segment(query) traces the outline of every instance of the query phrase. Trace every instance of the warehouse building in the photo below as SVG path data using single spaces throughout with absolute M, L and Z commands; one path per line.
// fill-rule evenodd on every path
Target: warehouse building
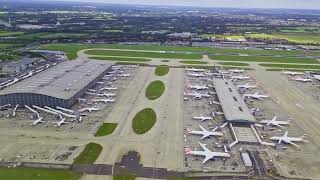
M 22 106 L 27 105 L 47 106 L 55 108 L 57 106 L 68 108 L 72 106 L 77 100 L 80 97 L 91 87 L 95 86 L 96 82 L 102 78 L 111 68 L 111 65 L 100 61 L 76 60 L 78 61 L 66 61 L 21 81 L 14 84 L 0 91 L 0 105 L 4 105 L 9 104 Z
M 233 83 L 228 81 L 229 80 L 221 79 L 214 79 L 213 81 L 216 91 L 218 97 L 225 117 L 227 121 L 236 124 L 251 124 L 256 122 L 255 118 L 254 118 L 243 99 L 236 88 Z

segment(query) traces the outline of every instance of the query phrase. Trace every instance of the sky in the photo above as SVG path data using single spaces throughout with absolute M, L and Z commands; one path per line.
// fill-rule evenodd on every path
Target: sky
M 49 0 L 52 1 L 58 1 L 93 2 L 113 3 L 118 4 L 134 4 L 157 5 L 166 5 L 190 6 L 213 7 L 225 7 L 248 8 L 276 8 L 299 9 L 320 9 L 320 0 Z

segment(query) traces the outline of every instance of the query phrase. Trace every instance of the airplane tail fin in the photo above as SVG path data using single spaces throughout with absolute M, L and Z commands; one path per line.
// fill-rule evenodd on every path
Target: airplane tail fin
M 190 154 L 191 150 L 192 152 L 191 148 L 187 147 L 185 147 L 185 154 Z
M 190 134 L 192 131 L 190 128 L 187 128 L 187 134 Z

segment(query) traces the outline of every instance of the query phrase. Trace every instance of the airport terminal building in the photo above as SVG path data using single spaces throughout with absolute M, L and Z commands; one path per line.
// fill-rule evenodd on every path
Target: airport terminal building
M 233 84 L 233 83 L 227 80 L 223 79 L 214 79 L 213 81 L 216 91 L 218 97 L 225 117 L 228 122 L 236 124 L 252 124 L 256 122 L 256 120 L 253 116 L 245 103 L 243 99 L 236 88 Z
M 67 61 L 57 64 L 57 65 L 14 84 L 0 91 L 0 106 L 9 104 L 22 106 L 27 105 L 31 106 L 34 105 L 42 107 L 45 106 L 56 108 L 57 106 L 67 108 L 71 107 L 87 90 L 92 87 L 111 69 L 111 65 L 102 61 L 86 60 L 79 60 L 75 61 Z

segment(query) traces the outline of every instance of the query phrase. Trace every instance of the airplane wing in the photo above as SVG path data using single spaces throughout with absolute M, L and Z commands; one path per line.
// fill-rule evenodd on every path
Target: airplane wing
M 206 162 L 212 158 L 211 156 L 207 155 L 206 156 L 203 161 L 202 164 L 206 163 Z
M 207 148 L 205 148 L 207 147 L 203 144 L 199 142 L 199 143 L 203 150 L 207 152 L 212 152 Z
M 282 129 L 284 127 L 276 123 L 274 125 Z
M 202 134 L 204 135 L 200 138 L 201 140 L 209 136 L 206 134 Z
M 300 146 L 290 141 L 286 141 L 286 143 L 288 143 L 297 147 L 301 147 Z
M 206 131 L 200 124 L 199 126 L 202 131 Z

